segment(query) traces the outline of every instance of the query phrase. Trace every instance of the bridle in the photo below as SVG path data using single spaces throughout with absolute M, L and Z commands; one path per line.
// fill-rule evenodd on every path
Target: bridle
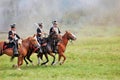
M 73 34 L 70 34 L 73 36 L 69 36 L 71 35 L 69 34 L 67 35 L 67 39 L 71 41 L 72 43 L 72 40 L 76 39 Z

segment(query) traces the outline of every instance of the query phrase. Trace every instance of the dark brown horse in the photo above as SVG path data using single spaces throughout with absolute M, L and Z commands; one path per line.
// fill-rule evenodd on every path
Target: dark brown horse
M 66 49 L 66 45 L 67 46 L 69 40 L 76 40 L 76 36 L 71 33 L 67 31 L 66 32 L 66 33 L 62 36 L 59 35 L 58 37 L 63 39 L 58 43 L 58 56 L 59 54 L 58 63 L 59 61 L 61 65 L 62 64 L 65 62 L 66 58 L 66 55 L 65 57 L 64 53 Z M 48 58 L 47 54 L 49 54 L 53 56 L 53 57 L 55 56 L 51 53 L 53 53 L 52 50 L 51 50 L 46 47 L 42 48 L 44 49 L 43 52 L 43 53 L 39 53 L 38 56 L 38 65 L 40 63 L 40 59 L 42 59 L 42 57 L 44 54 L 47 60 L 46 62 L 42 63 L 42 65 L 47 63 L 49 61 Z M 28 54 L 30 54 L 28 57 L 27 55 L 27 59 L 31 62 L 32 62 L 30 59 L 31 53 L 32 55 L 32 52 Z M 52 64 L 52 65 L 56 63 L 54 63 L 55 61 L 55 59 L 54 57 Z M 60 62 L 60 61 L 62 57 L 64 58 L 63 61 Z M 48 44 L 50 43 L 52 42 L 48 42 Z M 27 64 L 29 63 L 27 62 L 26 62 Z M 44 52 L 44 51 L 45 51 L 46 52 Z
M 29 62 L 33 64 L 32 59 L 31 61 L 30 57 L 32 54 L 33 53 L 37 53 L 39 55 L 37 55 L 39 60 L 37 61 L 39 61 L 38 64 L 39 66 L 40 62 L 40 58 L 42 61 L 43 54 L 45 56 L 46 60 L 46 62 L 44 62 L 40 65 L 43 65 L 47 63 L 48 61 L 49 63 L 48 54 L 52 57 L 53 57 L 53 60 L 51 64 L 52 66 L 55 62 L 55 56 L 52 52 L 52 51 L 51 47 L 49 50 L 48 47 L 49 45 L 48 38 L 43 38 L 42 40 L 43 44 L 41 45 L 42 51 L 42 53 L 39 52 L 39 48 L 36 52 L 32 49 L 30 49 L 28 53 L 24 59 L 24 60 L 26 63 L 27 66 L 28 64 L 28 62 L 27 61 L 28 59 Z M 27 59 L 26 61 L 26 57 Z
M 18 52 L 19 52 L 18 60 L 17 65 L 18 69 L 20 69 L 20 67 L 23 63 L 23 60 L 24 58 L 27 54 L 30 48 L 33 48 L 35 51 L 38 47 L 39 49 L 39 43 L 38 43 L 36 38 L 35 37 L 34 35 L 33 37 L 29 37 L 26 39 L 22 40 L 21 44 L 19 44 Z M 13 49 L 11 48 L 4 49 L 4 41 L 3 41 L 1 42 L 0 43 L 0 55 L 1 55 L 5 54 L 9 56 L 13 56 Z

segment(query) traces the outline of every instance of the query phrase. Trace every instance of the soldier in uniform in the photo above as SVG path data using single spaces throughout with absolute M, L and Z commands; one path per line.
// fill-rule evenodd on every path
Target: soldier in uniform
M 16 29 L 15 26 L 17 25 L 13 24 L 9 26 L 11 26 L 11 29 L 8 33 L 8 39 L 10 44 L 13 45 L 13 56 L 16 57 L 19 55 L 18 50 L 18 44 L 17 46 L 18 39 L 20 39 L 19 35 L 16 33 Z
M 61 32 L 58 26 L 57 21 L 53 21 L 52 23 L 53 25 L 50 29 L 49 34 L 51 34 L 55 32 L 57 33 L 55 34 L 60 34 Z
M 46 33 L 44 32 L 43 28 L 43 24 L 42 23 L 38 23 L 39 28 L 38 26 L 37 31 L 37 39 L 40 45 L 42 45 L 43 38 Z M 41 46 L 39 52 L 42 53 L 42 49 Z
M 53 25 L 50 29 L 49 34 L 50 36 L 55 35 L 53 38 L 52 36 L 53 44 L 53 52 L 56 53 L 58 52 L 57 47 L 57 46 L 59 42 L 59 38 L 58 40 L 56 36 L 58 35 L 62 33 L 61 32 L 58 26 L 57 21 L 53 21 L 52 23 Z

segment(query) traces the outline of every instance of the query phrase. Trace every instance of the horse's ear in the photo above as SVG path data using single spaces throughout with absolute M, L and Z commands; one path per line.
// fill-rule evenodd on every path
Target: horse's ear
M 28 40 L 32 39 L 30 38 L 32 37 L 28 37 Z
M 68 31 L 64 31 L 67 33 L 68 33 Z
M 66 31 L 66 33 L 69 33 L 69 31 Z
M 35 34 L 32 36 L 35 37 L 37 35 Z

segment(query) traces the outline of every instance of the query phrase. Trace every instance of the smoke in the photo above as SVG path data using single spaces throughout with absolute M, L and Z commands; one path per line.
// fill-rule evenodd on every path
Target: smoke
M 34 23 L 43 22 L 44 25 L 47 29 L 47 31 L 49 27 L 50 29 L 51 23 L 54 20 L 58 20 L 59 22 L 59 20 L 62 16 L 61 6 L 60 7 L 61 1 L 57 2 L 59 1 L 53 0 L 49 1 L 41 0 L 13 0 L 15 1 L 11 0 L 1 0 L 0 5 L 1 9 L 0 7 L 0 17 L 3 17 L 0 20 L 0 31 L 6 31 L 8 30 L 10 26 L 9 25 L 13 23 L 16 23 L 16 26 L 18 31 L 21 35 L 26 34 L 31 34 L 35 33 L 36 29 L 36 26 L 34 26 Z
M 119 25 L 120 19 L 120 1 L 118 0 L 0 0 L 0 31 L 1 31 L 5 32 L 9 30 L 10 26 L 8 25 L 15 23 L 16 23 L 17 30 L 20 35 L 23 36 L 31 35 L 35 33 L 36 33 L 36 28 L 35 23 L 42 22 L 43 22 L 45 29 L 45 31 L 49 32 L 48 31 L 51 26 L 51 22 L 54 20 L 56 20 L 62 25 L 68 26 L 69 25 L 78 25 L 75 27 L 86 24 L 91 25 Z M 64 28 L 67 29 L 68 27 Z M 62 26 L 61 28 L 63 28 Z
M 80 24 L 85 25 L 85 24 L 90 25 L 112 25 L 117 26 L 115 25 L 120 25 L 120 18 L 119 20 L 120 16 L 120 1 L 114 0 L 78 0 L 79 2 L 75 3 L 80 5 L 76 7 L 72 7 L 74 11 L 67 11 L 65 15 L 63 17 L 63 22 L 64 22 L 71 25 L 74 24 L 78 24 L 78 22 L 80 26 Z

